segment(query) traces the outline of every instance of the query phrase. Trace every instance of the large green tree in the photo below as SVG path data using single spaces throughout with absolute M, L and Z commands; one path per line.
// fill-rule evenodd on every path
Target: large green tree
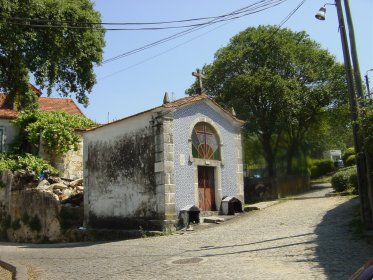
M 280 29 L 274 26 L 260 26 L 256 28 L 249 28 L 241 32 L 232 38 L 227 46 L 218 50 L 212 63 L 202 68 L 208 78 L 204 83 L 205 90 L 221 104 L 227 107 L 234 107 L 239 118 L 247 121 L 245 128 L 251 134 L 256 136 L 262 145 L 263 155 L 266 161 L 270 177 L 276 175 L 276 160 L 280 146 L 286 150 L 287 172 L 292 173 L 293 165 L 293 159 L 300 156 L 307 133 L 315 122 L 319 121 L 320 114 L 336 105 L 338 100 L 346 96 L 346 91 L 343 85 L 344 77 L 342 65 L 338 64 L 333 56 L 323 49 L 304 32 L 295 32 L 288 29 Z M 196 82 L 186 93 L 192 94 L 198 85 Z
M 89 0 L 0 0 L 0 89 L 9 93 L 8 99 L 12 102 L 22 100 L 22 96 L 29 91 L 29 75 L 32 75 L 37 85 L 43 89 L 46 88 L 49 95 L 54 88 L 63 96 L 69 96 L 74 93 L 77 100 L 84 105 L 88 104 L 88 95 L 96 81 L 93 66 L 101 62 L 104 43 L 104 31 L 100 26 L 89 24 L 100 22 L 100 14 L 94 10 L 93 3 Z

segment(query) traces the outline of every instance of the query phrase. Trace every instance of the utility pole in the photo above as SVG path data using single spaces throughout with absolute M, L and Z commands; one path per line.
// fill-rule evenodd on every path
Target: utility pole
M 349 33 L 350 47 L 353 66 L 353 70 L 355 81 L 357 96 L 363 101 L 364 97 L 364 92 L 362 79 L 357 52 L 354 29 L 351 12 L 349 4 L 349 0 L 344 0 L 344 4 L 345 12 Z M 373 217 L 373 187 L 369 182 L 368 177 L 371 171 L 369 166 L 367 163 L 367 151 L 365 151 L 363 145 L 360 146 L 361 150 L 356 152 L 356 161 L 361 163 L 360 164 L 361 171 L 364 175 L 360 180 L 364 188 L 367 189 L 362 191 L 368 195 L 370 215 L 371 217 L 371 227 L 373 227 Z M 365 136 L 364 130 L 360 132 L 360 137 L 364 138 Z M 363 102 L 361 102 L 360 103 L 363 107 Z M 362 142 L 362 138 L 360 141 Z
M 348 87 L 350 108 L 352 121 L 353 137 L 356 155 L 358 186 L 359 191 L 361 215 L 364 226 L 369 229 L 373 228 L 373 224 L 370 197 L 368 193 L 365 159 L 363 154 L 361 142 L 359 138 L 358 111 L 359 111 L 354 88 L 354 80 L 353 76 L 355 76 L 355 80 L 357 88 L 358 95 L 363 96 L 361 77 L 359 73 L 359 78 L 353 74 L 349 49 L 346 31 L 342 9 L 341 0 L 335 0 L 337 10 L 340 32 L 342 46 L 345 65 L 347 83 Z M 352 45 L 354 45 L 352 55 L 358 69 L 359 67 L 356 52 L 356 48 L 350 10 L 349 9 L 348 0 L 343 1 L 347 2 L 348 18 L 351 24 L 352 34 L 350 30 L 350 40 L 352 36 L 353 41 Z

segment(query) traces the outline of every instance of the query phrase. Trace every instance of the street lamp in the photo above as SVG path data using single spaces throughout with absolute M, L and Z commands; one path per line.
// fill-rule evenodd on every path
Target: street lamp
M 324 5 L 324 6 L 320 8 L 318 12 L 316 13 L 315 17 L 319 20 L 325 20 L 326 18 L 326 7 L 327 5 L 331 5 L 335 6 L 337 4 L 327 3 L 325 4 Z
M 359 137 L 358 112 L 358 106 L 354 86 L 354 79 L 348 42 L 347 39 L 346 31 L 343 13 L 342 11 L 341 0 L 335 0 L 335 4 L 330 4 L 328 3 L 321 7 L 315 17 L 320 20 L 325 20 L 326 10 L 325 5 L 332 5 L 336 6 L 343 53 L 347 84 L 349 96 L 349 100 L 352 123 L 354 146 L 356 154 L 358 185 L 362 218 L 364 224 L 368 229 L 373 227 L 371 210 L 367 184 L 366 169 L 365 159 L 362 153 L 362 148 Z M 352 52 L 354 64 L 359 70 L 356 53 L 354 35 L 353 31 L 350 30 L 350 43 L 352 43 L 354 51 Z M 361 88 L 359 88 L 361 84 L 361 78 L 356 75 L 359 71 L 355 72 L 355 84 L 360 97 Z M 348 22 L 352 24 L 350 11 L 348 10 Z M 345 4 L 346 10 L 349 8 L 348 4 L 346 5 L 347 0 L 345 0 Z M 360 85 L 359 84 L 359 78 L 360 80 Z

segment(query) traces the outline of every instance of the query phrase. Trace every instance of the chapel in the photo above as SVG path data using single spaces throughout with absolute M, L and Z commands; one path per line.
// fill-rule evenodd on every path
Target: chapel
M 222 198 L 233 197 L 243 203 L 243 164 L 241 130 L 244 122 L 238 119 L 233 112 L 225 110 L 205 94 L 199 94 L 171 101 L 166 93 L 162 105 L 131 116 L 84 131 L 84 196 L 85 226 L 89 228 L 98 228 L 168 230 L 174 228 L 179 219 L 180 211 L 186 207 L 191 206 L 202 211 L 221 211 Z

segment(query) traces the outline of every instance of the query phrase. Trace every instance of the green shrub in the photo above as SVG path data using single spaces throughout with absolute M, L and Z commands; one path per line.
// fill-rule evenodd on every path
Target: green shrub
M 356 166 L 352 169 L 351 167 L 349 182 L 350 180 L 350 183 L 354 190 L 354 193 L 358 194 L 358 179 L 357 175 Z
M 335 167 L 333 161 L 329 159 L 314 159 L 316 160 L 312 160 L 310 171 L 311 171 L 311 178 L 317 178 L 325 175 L 334 171 L 335 171 Z
M 22 156 L 11 154 L 0 153 L 0 171 L 7 170 L 15 171 L 18 170 L 23 170 L 34 171 L 36 176 L 43 170 L 49 170 L 53 174 L 58 174 L 58 172 L 55 168 L 51 166 L 44 160 L 36 156 L 30 154 L 26 154 Z
M 356 166 L 353 167 L 345 168 L 335 173 L 332 178 L 331 181 L 333 189 L 338 192 L 341 192 L 349 190 L 353 190 L 353 192 L 357 193 L 358 188 Z
M 88 128 L 98 125 L 84 116 L 76 115 L 71 115 L 61 111 L 52 111 L 48 112 L 42 111 L 23 111 L 12 123 L 23 132 L 23 136 L 19 141 L 23 142 L 28 141 L 34 148 L 38 148 L 41 140 L 47 152 L 51 154 L 63 155 L 72 149 L 77 150 L 80 139 L 78 135 L 75 133 L 75 129 L 80 128 Z
M 355 155 L 355 151 L 354 147 L 350 147 L 346 149 L 343 154 L 342 157 L 343 162 L 346 163 L 347 160 L 351 155 Z
M 354 154 L 352 155 L 351 155 L 346 159 L 345 164 L 346 168 L 348 166 L 350 166 L 356 165 L 356 155 Z

